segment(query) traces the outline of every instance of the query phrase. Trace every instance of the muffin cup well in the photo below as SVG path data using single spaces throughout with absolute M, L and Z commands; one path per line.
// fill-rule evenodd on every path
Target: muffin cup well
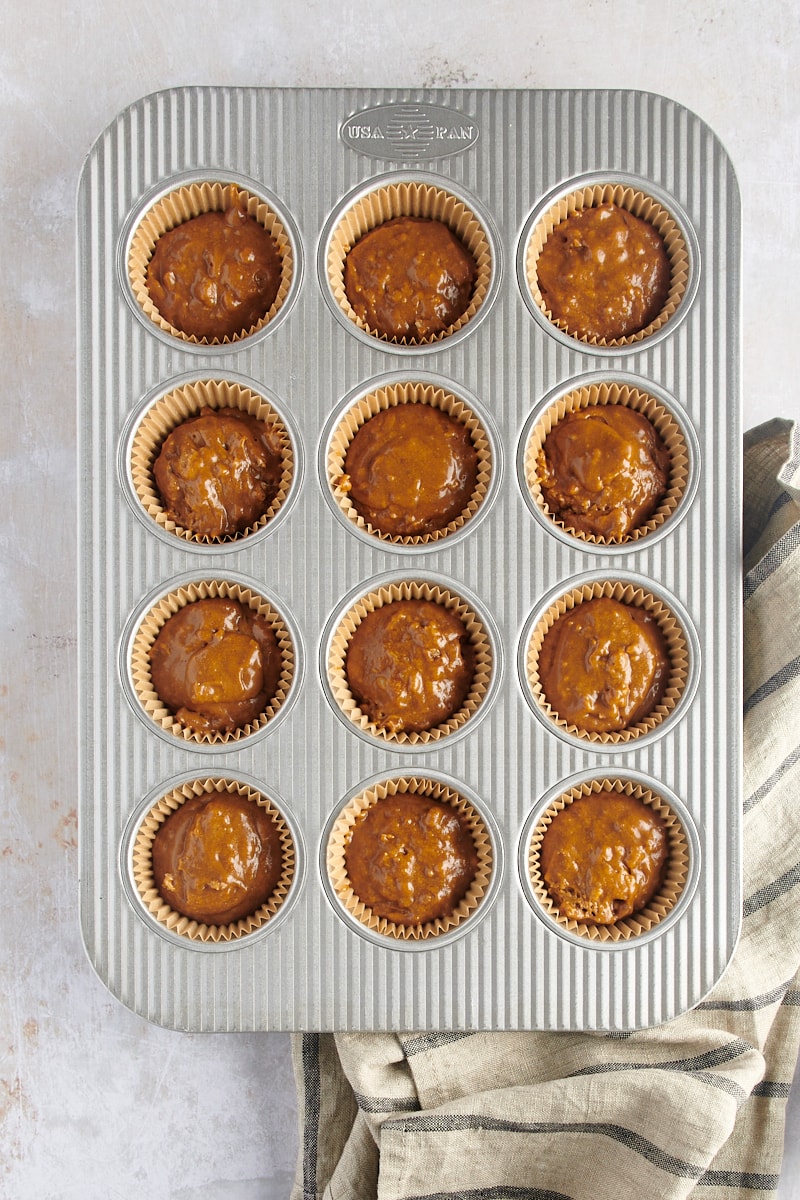
M 405 546 L 430 546 L 462 528 L 476 513 L 486 498 L 491 483 L 493 467 L 491 443 L 483 424 L 466 402 L 443 388 L 429 383 L 409 381 L 381 386 L 357 401 L 344 415 L 334 429 L 328 446 L 326 469 L 330 489 L 342 513 L 357 528 L 384 542 Z M 345 459 L 349 446 L 359 429 L 373 416 L 380 412 L 402 404 L 423 404 L 438 409 L 464 424 L 469 432 L 478 457 L 478 471 L 475 489 L 465 509 L 444 527 L 426 534 L 414 535 L 397 535 L 384 533 L 376 529 L 358 513 L 343 482 L 345 478 Z
M 145 412 L 134 433 L 130 446 L 129 469 L 134 492 L 144 510 L 160 528 L 189 543 L 200 545 L 227 544 L 240 541 L 263 528 L 273 520 L 287 499 L 294 478 L 295 466 L 293 445 L 285 425 L 280 416 L 266 399 L 243 384 L 226 380 L 204 379 L 178 386 L 164 395 Z M 264 422 L 274 434 L 279 444 L 282 460 L 282 472 L 278 491 L 268 508 L 257 521 L 240 533 L 215 537 L 198 535 L 174 522 L 166 512 L 153 475 L 153 466 L 166 437 L 183 422 L 198 415 L 202 408 L 233 408 Z
M 393 746 L 424 749 L 463 729 L 469 720 L 475 717 L 488 695 L 495 666 L 492 644 L 483 622 L 468 602 L 449 588 L 433 582 L 414 579 L 387 583 L 362 595 L 346 612 L 334 630 L 328 649 L 326 667 L 328 684 L 334 701 L 345 718 L 363 734 Z M 346 672 L 346 658 L 350 640 L 357 627 L 368 613 L 396 600 L 425 600 L 437 603 L 457 614 L 462 619 L 471 642 L 475 658 L 475 670 L 470 690 L 463 705 L 446 721 L 427 731 L 389 731 L 374 723 L 360 708 L 349 687 Z
M 326 868 L 330 885 L 349 917 L 374 933 L 400 941 L 421 941 L 434 938 L 457 928 L 475 912 L 488 890 L 494 865 L 491 838 L 481 816 L 467 798 L 440 780 L 414 776 L 403 776 L 382 781 L 366 788 L 345 805 L 332 825 L 325 853 Z M 345 857 L 351 832 L 361 814 L 380 800 L 398 794 L 418 795 L 451 805 L 466 819 L 474 842 L 478 858 L 476 875 L 466 894 L 452 913 L 430 922 L 406 926 L 381 917 L 362 902 L 353 890 L 347 873 Z
M 132 234 L 126 263 L 129 283 L 136 301 L 147 318 L 162 331 L 182 341 L 197 345 L 222 345 L 235 343 L 257 332 L 274 319 L 286 300 L 292 283 L 294 270 L 293 251 L 287 230 L 277 213 L 262 199 L 236 184 L 212 180 L 185 184 L 175 189 L 155 202 L 142 217 Z M 207 212 L 223 212 L 237 203 L 267 231 L 276 242 L 281 260 L 281 278 L 275 300 L 259 322 L 231 337 L 218 338 L 200 338 L 177 329 L 162 316 L 151 299 L 146 280 L 147 268 L 159 237 L 186 221 Z
M 660 399 L 639 387 L 612 380 L 578 386 L 561 396 L 545 409 L 530 430 L 524 453 L 524 475 L 529 494 L 538 509 L 549 521 L 572 537 L 599 546 L 630 545 L 661 528 L 673 515 L 685 496 L 690 482 L 691 460 L 684 432 L 672 414 Z M 670 469 L 666 492 L 657 508 L 648 520 L 622 538 L 610 538 L 574 529 L 549 509 L 541 487 L 541 456 L 548 435 L 567 414 L 592 407 L 619 405 L 630 407 L 648 419 L 665 444 L 670 456 Z
M 602 943 L 615 943 L 629 940 L 648 932 L 664 920 L 677 904 L 687 883 L 690 865 L 690 851 L 686 833 L 678 816 L 662 795 L 638 781 L 624 778 L 598 778 L 575 784 L 543 809 L 533 827 L 527 849 L 527 871 L 532 895 L 547 917 L 562 929 L 593 942 Z M 556 815 L 578 798 L 598 794 L 602 792 L 617 792 L 637 799 L 653 809 L 666 822 L 669 851 L 662 882 L 658 890 L 641 910 L 610 925 L 601 925 L 562 916 L 543 879 L 540 867 L 540 854 L 543 837 Z
M 656 730 L 671 716 L 688 687 L 691 666 L 689 642 L 681 623 L 665 601 L 641 585 L 620 578 L 585 582 L 564 593 L 547 608 L 534 625 L 529 638 L 525 657 L 526 675 L 531 698 L 540 714 L 559 731 L 588 744 L 601 745 L 609 749 L 622 747 Z M 559 618 L 582 603 L 599 597 L 610 598 L 628 605 L 640 607 L 656 620 L 666 643 L 671 668 L 664 695 L 653 711 L 645 718 L 622 730 L 597 732 L 584 730 L 562 719 L 546 699 L 538 672 L 539 657 L 544 637 Z
M 433 344 L 447 338 L 460 330 L 473 318 L 486 300 L 492 279 L 493 263 L 489 238 L 480 220 L 464 201 L 441 187 L 419 181 L 389 183 L 370 192 L 356 201 L 344 211 L 332 229 L 325 261 L 325 272 L 334 301 L 349 320 L 357 327 L 370 336 L 395 345 L 415 347 Z M 449 228 L 471 253 L 476 263 L 477 271 L 470 304 L 460 318 L 447 329 L 426 339 L 413 340 L 391 338 L 368 326 L 354 311 L 346 295 L 344 283 L 345 260 L 349 251 L 365 233 L 391 219 L 399 216 L 412 216 L 439 220 Z
M 159 730 L 191 744 L 224 748 L 234 744 L 263 729 L 275 718 L 286 703 L 296 670 L 296 649 L 292 636 L 282 615 L 263 597 L 243 584 L 223 579 L 209 579 L 190 582 L 177 587 L 161 598 L 147 611 L 134 632 L 130 653 L 130 677 L 134 692 L 142 709 Z M 153 686 L 150 665 L 150 650 L 161 629 L 169 618 L 181 608 L 195 600 L 218 597 L 235 600 L 257 613 L 272 625 L 282 659 L 282 669 L 275 694 L 264 710 L 255 721 L 231 732 L 199 735 L 183 726 L 161 700 Z
M 657 332 L 673 317 L 687 292 L 690 276 L 690 261 L 688 247 L 680 226 L 664 205 L 652 196 L 629 184 L 621 182 L 597 182 L 576 189 L 559 198 L 534 224 L 527 244 L 524 263 L 527 283 L 533 302 L 549 323 L 577 341 L 594 346 L 632 346 Z M 543 246 L 557 225 L 569 217 L 591 207 L 596 207 L 611 202 L 650 223 L 661 236 L 670 263 L 671 275 L 669 291 L 661 313 L 643 329 L 627 337 L 608 339 L 574 333 L 565 322 L 555 318 L 547 308 L 538 285 L 537 262 Z
M 226 942 L 238 940 L 259 930 L 274 917 L 286 900 L 293 883 L 297 867 L 295 843 L 287 823 L 275 804 L 262 793 L 241 782 L 225 778 L 207 777 L 192 780 L 174 788 L 161 797 L 144 816 L 136 833 L 132 848 L 132 873 L 136 891 L 146 911 L 167 930 L 193 941 L 204 942 Z M 163 822 L 192 797 L 209 796 L 216 793 L 240 796 L 267 810 L 278 831 L 281 846 L 282 870 L 273 893 L 255 912 L 230 924 L 218 925 L 201 923 L 174 910 L 160 895 L 153 876 L 152 849 L 154 839 Z

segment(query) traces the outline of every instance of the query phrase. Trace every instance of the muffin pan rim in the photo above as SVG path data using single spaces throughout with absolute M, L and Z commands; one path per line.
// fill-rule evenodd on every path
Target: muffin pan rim
M 570 548 L 594 555 L 631 555 L 649 549 L 657 542 L 669 536 L 685 517 L 695 501 L 702 472 L 700 442 L 693 422 L 673 393 L 643 376 L 626 371 L 615 371 L 610 367 L 576 375 L 555 385 L 532 407 L 519 433 L 516 445 L 515 462 L 517 483 L 523 500 L 531 514 L 547 532 Z M 618 384 L 636 389 L 655 398 L 675 420 L 684 439 L 689 466 L 686 486 L 673 512 L 655 529 L 636 539 L 618 542 L 594 542 L 571 532 L 547 514 L 531 495 L 525 467 L 526 452 L 533 430 L 548 410 L 563 397 L 579 389 L 603 384 Z
M 700 642 L 693 620 L 685 607 L 669 588 L 653 578 L 634 571 L 596 568 L 567 576 L 558 582 L 535 602 L 522 627 L 516 647 L 517 679 L 528 709 L 547 730 L 575 749 L 602 754 L 631 753 L 660 739 L 682 720 L 693 703 L 699 684 L 702 671 Z M 527 662 L 531 638 L 539 623 L 553 604 L 571 592 L 586 585 L 605 582 L 629 584 L 651 594 L 664 605 L 678 621 L 686 643 L 689 666 L 685 684 L 671 711 L 653 728 L 630 739 L 613 742 L 585 736 L 577 736 L 548 716 L 533 694 L 529 681 Z
M 526 308 L 542 330 L 571 351 L 608 358 L 636 354 L 650 349 L 671 335 L 693 306 L 699 289 L 701 270 L 701 257 L 699 240 L 693 224 L 682 206 L 672 193 L 646 177 L 615 169 L 606 171 L 592 170 L 563 180 L 541 196 L 526 218 L 516 244 L 515 265 L 517 284 Z M 534 299 L 528 280 L 526 262 L 529 243 L 534 229 L 547 213 L 560 199 L 581 188 L 605 184 L 629 186 L 657 200 L 678 225 L 685 244 L 689 263 L 687 285 L 676 310 L 660 328 L 637 341 L 624 344 L 602 345 L 587 342 L 561 329 L 546 316 Z
M 317 449 L 317 467 L 319 483 L 326 502 L 341 526 L 368 546 L 388 553 L 413 557 L 450 547 L 469 536 L 491 511 L 501 487 L 504 471 L 503 449 L 500 433 L 489 411 L 472 391 L 449 377 L 424 370 L 409 370 L 385 373 L 369 378 L 349 391 L 329 414 L 321 432 Z M 474 515 L 468 518 L 461 527 L 441 538 L 416 545 L 405 544 L 381 537 L 349 520 L 333 494 L 328 475 L 327 462 L 331 441 L 337 427 L 351 408 L 375 391 L 388 387 L 417 383 L 441 389 L 464 403 L 475 414 L 483 428 L 490 446 L 492 468 L 490 481 L 485 495 Z
M 117 868 L 124 892 L 131 908 L 146 927 L 174 946 L 184 951 L 217 954 L 248 947 L 279 929 L 289 917 L 306 883 L 308 855 L 300 824 L 282 795 L 275 788 L 266 786 L 255 777 L 235 768 L 235 764 L 220 764 L 218 770 L 203 770 L 199 766 L 168 778 L 151 788 L 129 814 L 119 841 L 117 861 Z M 285 897 L 275 915 L 251 932 L 229 940 L 209 941 L 194 940 L 171 930 L 147 911 L 137 887 L 134 875 L 133 856 L 137 836 L 143 820 L 160 799 L 179 787 L 211 778 L 242 784 L 269 800 L 279 812 L 288 827 L 294 845 L 295 861 L 294 875 Z
M 138 601 L 125 620 L 118 643 L 117 673 L 128 706 L 147 729 L 169 745 L 203 755 L 227 754 L 259 741 L 280 727 L 294 706 L 301 691 L 305 672 L 305 649 L 299 628 L 288 606 L 271 590 L 255 579 L 239 572 L 220 569 L 203 572 L 196 569 L 163 580 Z M 232 583 L 247 589 L 264 600 L 278 613 L 291 639 L 294 655 L 294 668 L 286 696 L 275 715 L 251 733 L 229 741 L 204 742 L 192 739 L 182 739 L 152 719 L 142 705 L 133 682 L 131 664 L 133 649 L 140 626 L 153 608 L 173 592 L 187 586 L 208 583 Z
M 321 887 L 331 908 L 342 923 L 365 940 L 385 950 L 416 954 L 436 954 L 473 931 L 494 905 L 505 875 L 505 849 L 499 824 L 494 814 L 471 787 L 448 773 L 437 768 L 429 769 L 423 765 L 417 770 L 411 765 L 404 771 L 398 763 L 394 769 L 386 768 L 354 784 L 329 810 L 319 838 L 317 865 Z M 492 851 L 492 869 L 486 891 L 471 914 L 451 929 L 427 938 L 415 939 L 394 938 L 371 929 L 347 911 L 331 881 L 327 866 L 327 852 L 332 831 L 345 808 L 362 793 L 382 783 L 406 778 L 417 778 L 442 784 L 468 801 L 476 810 L 488 834 Z
M 499 627 L 484 601 L 469 587 L 442 573 L 423 569 L 403 570 L 396 567 L 361 580 L 338 600 L 334 608 L 322 622 L 317 656 L 319 679 L 327 704 L 346 729 L 368 745 L 401 755 L 428 754 L 463 739 L 483 721 L 497 700 L 504 669 L 503 643 Z M 489 684 L 476 710 L 456 729 L 428 742 L 396 741 L 374 735 L 351 720 L 339 705 L 331 687 L 328 668 L 333 640 L 342 621 L 359 600 L 382 588 L 405 583 L 418 583 L 443 588 L 459 599 L 465 600 L 479 619 L 492 653 L 492 664 Z
M 340 325 L 365 346 L 408 358 L 451 348 L 470 336 L 483 322 L 495 304 L 504 274 L 500 234 L 481 200 L 453 179 L 428 170 L 394 170 L 372 175 L 343 196 L 328 214 L 320 230 L 317 245 L 317 281 L 327 306 Z M 450 194 L 466 206 L 480 223 L 489 246 L 492 262 L 486 296 L 475 314 L 456 331 L 426 342 L 402 344 L 378 337 L 362 329 L 347 316 L 331 291 L 328 277 L 327 264 L 333 235 L 347 212 L 367 196 L 386 187 L 415 183 L 427 185 Z
M 203 555 L 216 555 L 232 553 L 266 539 L 283 525 L 297 502 L 304 485 L 305 471 L 305 453 L 302 439 L 295 418 L 273 390 L 252 377 L 233 371 L 194 370 L 171 376 L 148 391 L 129 413 L 118 438 L 116 470 L 121 490 L 135 516 L 152 533 L 172 549 Z M 291 445 L 293 457 L 292 480 L 278 512 L 262 527 L 251 533 L 216 542 L 202 543 L 190 538 L 184 538 L 160 525 L 144 510 L 133 483 L 131 467 L 132 449 L 140 424 L 159 402 L 178 389 L 195 384 L 229 382 L 246 388 L 270 405 L 283 425 Z
M 530 910 L 549 931 L 587 952 L 597 951 L 602 953 L 623 952 L 656 940 L 667 930 L 683 918 L 694 898 L 701 871 L 702 854 L 701 841 L 695 820 L 686 803 L 665 783 L 634 767 L 607 764 L 584 769 L 560 780 L 539 797 L 528 812 L 517 840 L 516 857 L 518 883 Z M 605 779 L 640 784 L 656 795 L 663 798 L 679 819 L 687 842 L 689 865 L 686 880 L 674 905 L 666 915 L 650 929 L 626 939 L 614 940 L 589 939 L 564 927 L 549 916 L 536 896 L 529 876 L 528 857 L 531 838 L 539 820 L 548 807 L 574 787 Z
M 199 167 L 167 174 L 138 195 L 136 205 L 129 210 L 122 224 L 115 250 L 116 271 L 120 290 L 133 314 L 146 330 L 172 349 L 212 358 L 231 354 L 262 340 L 282 324 L 293 308 L 301 290 L 305 269 L 302 238 L 296 221 L 279 196 L 259 180 L 236 170 L 227 171 L 216 167 L 205 169 Z M 167 196 L 183 187 L 207 183 L 235 184 L 260 200 L 271 209 L 280 220 L 292 250 L 292 275 L 286 297 L 276 315 L 252 334 L 239 336 L 236 340 L 213 343 L 194 342 L 172 334 L 158 325 L 144 312 L 133 291 L 128 272 L 128 259 L 137 229 L 149 211 Z

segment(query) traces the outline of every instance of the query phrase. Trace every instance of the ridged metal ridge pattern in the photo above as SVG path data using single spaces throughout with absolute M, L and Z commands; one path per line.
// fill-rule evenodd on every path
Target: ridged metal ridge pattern
M 81 920 L 87 951 L 101 978 L 123 1003 L 154 1022 L 185 1030 L 327 1029 L 630 1028 L 661 1022 L 699 1002 L 723 972 L 735 944 L 740 904 L 739 307 L 739 196 L 729 159 L 712 132 L 691 112 L 660 96 L 627 91 L 295 90 L 198 87 L 161 92 L 132 104 L 102 133 L 86 159 L 78 194 L 80 785 Z M 319 643 L 326 620 L 352 586 L 387 571 L 435 573 L 481 596 L 501 633 L 504 671 L 500 695 L 473 734 L 448 747 L 405 755 L 370 746 L 346 730 L 325 700 L 318 673 Z M 414 560 L 360 543 L 336 522 L 324 500 L 316 459 L 326 418 L 351 389 L 371 379 L 400 371 L 448 380 L 477 396 L 498 430 L 504 475 L 492 509 L 472 535 Z M 517 442 L 529 411 L 557 384 L 597 371 L 638 376 L 665 389 L 687 413 L 699 445 L 699 485 L 691 508 L 670 536 L 620 557 L 567 547 L 542 532 L 525 507 L 515 477 Z M 695 700 L 669 735 L 620 755 L 575 748 L 544 730 L 528 709 L 516 676 L 517 641 L 528 614 L 550 588 L 577 575 L 622 570 L 654 580 L 678 597 L 697 629 L 703 667 Z M 414 952 L 376 946 L 348 930 L 325 898 L 318 868 L 320 832 L 343 796 L 363 778 L 410 771 L 436 771 L 467 785 L 494 815 L 501 830 L 504 876 L 495 902 L 473 931 L 447 945 Z M 254 745 L 211 756 L 158 738 L 131 709 L 119 678 L 120 639 L 131 614 L 147 593 L 186 573 L 226 573 L 250 576 L 286 606 L 301 631 L 305 675 L 290 718 Z M 224 377 L 228 371 L 268 387 L 292 415 L 301 434 L 304 475 L 296 505 L 273 538 L 203 556 L 159 540 L 127 504 L 118 470 L 119 443 L 130 413 L 154 389 L 184 375 Z M 576 176 L 594 172 L 637 176 L 677 200 L 695 232 L 701 261 L 697 295 L 683 320 L 661 341 L 611 356 L 561 344 L 537 326 L 521 297 L 515 271 L 518 242 L 530 213 L 545 194 Z M 613 950 L 580 946 L 551 932 L 528 907 L 517 876 L 517 841 L 531 805 L 558 782 L 582 770 L 621 771 L 627 768 L 661 781 L 683 801 L 699 833 L 701 866 L 696 892 L 681 918 L 655 939 Z M 318 243 L 326 222 L 347 193 L 362 184 L 399 171 L 437 177 L 474 197 L 497 231 L 502 274 L 493 308 L 474 332 L 456 344 L 405 358 L 379 345 L 366 346 L 333 319 L 317 270 Z M 275 195 L 297 223 L 303 275 L 296 301 L 280 328 L 262 339 L 214 354 L 161 340 L 136 317 L 117 270 L 122 234 L 147 195 L 178 176 L 207 170 L 246 176 Z M 144 798 L 179 776 L 217 772 L 251 777 L 283 800 L 302 835 L 303 886 L 293 909 L 276 930 L 249 945 L 217 952 L 173 944 L 151 928 L 125 892 L 121 845 L 127 823 Z M 478 123 L 479 140 L 462 153 L 408 163 L 362 155 L 338 138 L 339 124 L 355 112 L 399 101 L 441 106 Z

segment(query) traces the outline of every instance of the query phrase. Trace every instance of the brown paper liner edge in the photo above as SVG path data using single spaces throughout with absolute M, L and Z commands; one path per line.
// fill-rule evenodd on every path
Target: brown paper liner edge
M 380 187 L 357 201 L 342 215 L 330 238 L 326 266 L 328 281 L 334 299 L 351 322 L 370 336 L 396 344 L 416 346 L 438 342 L 458 331 L 475 315 L 486 299 L 492 274 L 492 260 L 489 240 L 478 218 L 463 201 L 444 189 L 429 184 L 405 183 Z M 352 308 L 344 290 L 344 264 L 347 254 L 357 240 L 371 229 L 394 217 L 403 215 L 424 217 L 441 220 L 463 242 L 475 260 L 477 271 L 471 302 L 460 318 L 447 329 L 429 338 L 411 342 L 382 335 L 360 319 Z
M 634 344 L 655 333 L 673 317 L 687 290 L 690 267 L 688 249 L 679 225 L 667 210 L 651 196 L 626 184 L 598 183 L 574 191 L 562 197 L 544 213 L 532 231 L 525 256 L 527 283 L 534 302 L 549 322 L 577 341 L 596 346 L 624 346 Z M 560 222 L 580 211 L 611 201 L 652 224 L 663 239 L 671 267 L 671 280 L 668 295 L 660 314 L 646 327 L 627 337 L 612 340 L 574 334 L 566 322 L 555 319 L 546 306 L 538 286 L 536 263 L 545 241 Z
M 294 271 L 291 243 L 281 220 L 268 204 L 239 185 L 216 182 L 205 182 L 181 186 L 155 202 L 140 220 L 130 244 L 127 266 L 129 281 L 134 297 L 145 315 L 163 331 L 185 342 L 202 345 L 221 345 L 234 343 L 257 332 L 273 319 L 284 303 L 288 294 Z M 151 299 L 146 283 L 146 270 L 158 237 L 185 221 L 208 211 L 223 211 L 237 200 L 245 203 L 247 213 L 258 221 L 276 241 L 281 259 L 281 278 L 278 291 L 271 307 L 259 322 L 235 335 L 221 339 L 200 338 L 177 329 L 162 317 Z
M 460 729 L 478 709 L 488 691 L 493 667 L 493 657 L 490 642 L 482 621 L 461 597 L 439 585 L 411 579 L 406 581 L 386 585 L 361 597 L 341 619 L 330 644 L 327 667 L 329 684 L 335 701 L 345 716 L 361 729 L 378 739 L 389 743 L 426 745 Z M 428 731 L 408 733 L 404 731 L 390 732 L 375 724 L 359 708 L 347 684 L 345 662 L 349 640 L 357 626 L 367 613 L 389 602 L 408 599 L 422 599 L 440 603 L 460 615 L 471 638 L 475 654 L 475 670 L 471 688 L 463 706 L 445 722 Z

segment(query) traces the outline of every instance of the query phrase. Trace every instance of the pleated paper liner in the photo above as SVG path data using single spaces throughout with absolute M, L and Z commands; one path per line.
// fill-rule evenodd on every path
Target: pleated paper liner
M 348 521 L 382 541 L 407 546 L 425 546 L 440 541 L 463 527 L 476 513 L 485 499 L 490 485 L 493 466 L 490 442 L 481 422 L 464 401 L 440 387 L 420 382 L 407 382 L 378 388 L 356 402 L 345 414 L 333 432 L 327 453 L 327 476 L 332 492 Z M 468 430 L 478 457 L 478 469 L 475 489 L 465 509 L 443 528 L 419 535 L 400 535 L 381 532 L 361 516 L 352 503 L 345 485 L 345 459 L 349 446 L 359 429 L 373 416 L 382 411 L 403 404 L 424 404 L 438 409 L 464 424 Z
M 405 776 L 386 780 L 364 790 L 345 806 L 331 829 L 326 852 L 326 865 L 331 885 L 348 914 L 371 931 L 386 937 L 403 941 L 433 939 L 458 927 L 474 913 L 487 891 L 493 868 L 493 855 L 490 837 L 481 816 L 466 798 L 442 782 L 424 777 Z M 363 812 L 385 798 L 404 794 L 422 796 L 451 805 L 466 819 L 474 842 L 478 858 L 476 874 L 467 892 L 453 912 L 426 923 L 405 926 L 380 916 L 361 901 L 352 888 L 347 874 L 345 857 L 353 827 Z
M 385 585 L 362 596 L 345 614 L 334 633 L 329 648 L 327 667 L 329 685 L 334 699 L 345 716 L 358 728 L 373 737 L 389 744 L 425 747 L 440 741 L 463 727 L 478 710 L 489 689 L 493 667 L 493 652 L 488 634 L 477 614 L 462 598 L 445 587 L 424 581 L 408 580 Z M 471 687 L 464 703 L 448 720 L 426 731 L 390 731 L 373 722 L 360 708 L 349 687 L 345 667 L 349 641 L 366 614 L 396 600 L 425 600 L 440 604 L 460 616 L 469 635 L 475 658 L 475 669 Z
M 135 298 L 145 315 L 164 332 L 187 343 L 201 345 L 223 345 L 237 342 L 256 333 L 275 317 L 287 298 L 294 271 L 293 253 L 288 234 L 278 214 L 262 199 L 235 184 L 207 181 L 188 184 L 177 188 L 156 202 L 145 214 L 134 231 L 130 246 L 127 265 L 129 281 Z M 275 240 L 281 259 L 281 277 L 277 294 L 270 308 L 258 322 L 230 337 L 211 339 L 188 334 L 176 328 L 162 316 L 151 299 L 146 280 L 147 268 L 159 237 L 189 219 L 211 211 L 223 212 L 237 204 L 241 205 L 248 216 L 254 217 Z
M 273 918 L 285 901 L 292 885 L 296 869 L 296 852 L 291 832 L 281 813 L 267 796 L 234 779 L 207 777 L 193 780 L 171 790 L 156 802 L 142 820 L 134 841 L 132 854 L 133 876 L 138 895 L 147 912 L 165 928 L 190 940 L 201 942 L 225 942 L 240 939 L 260 929 Z M 160 895 L 153 876 L 152 849 L 154 839 L 163 822 L 191 798 L 214 793 L 240 796 L 265 809 L 269 814 L 278 832 L 281 846 L 282 870 L 273 893 L 254 913 L 224 925 L 205 924 L 175 911 Z
M 610 579 L 585 583 L 566 592 L 548 608 L 533 629 L 527 648 L 526 661 L 528 682 L 534 702 L 554 726 L 587 743 L 612 747 L 632 742 L 655 729 L 670 717 L 686 688 L 690 669 L 690 652 L 688 640 L 678 619 L 660 598 L 634 583 Z M 559 618 L 583 602 L 600 597 L 610 598 L 625 604 L 640 607 L 655 619 L 665 640 L 670 661 L 670 671 L 664 695 L 651 713 L 641 720 L 619 731 L 587 731 L 562 719 L 549 703 L 544 693 L 538 671 L 538 660 L 545 635 Z
M 144 711 L 157 726 L 189 744 L 193 743 L 232 746 L 261 729 L 275 717 L 286 700 L 293 680 L 296 662 L 296 651 L 289 631 L 280 613 L 265 599 L 244 585 L 223 579 L 206 579 L 180 586 L 160 599 L 145 615 L 134 635 L 131 650 L 130 669 L 133 688 Z M 150 665 L 150 651 L 155 640 L 167 620 L 182 607 L 196 600 L 219 597 L 238 601 L 268 621 L 272 626 L 282 658 L 282 669 L 275 694 L 255 721 L 228 733 L 198 734 L 182 725 L 159 697 L 153 686 Z
M 268 401 L 247 387 L 231 381 L 208 379 L 185 384 L 165 394 L 146 412 L 135 432 L 131 445 L 130 468 L 134 490 L 144 510 L 162 528 L 187 542 L 201 544 L 222 544 L 240 541 L 267 525 L 277 514 L 289 493 L 295 469 L 293 447 L 287 430 L 280 417 Z M 185 421 L 197 416 L 203 408 L 233 408 L 264 422 L 279 445 L 282 461 L 282 471 L 278 491 L 269 506 L 257 521 L 239 533 L 219 536 L 198 535 L 175 522 L 166 512 L 153 475 L 153 467 L 165 438 Z
M 623 346 L 632 345 L 650 336 L 663 327 L 674 315 L 686 293 L 690 274 L 689 252 L 680 226 L 663 205 L 651 196 L 627 184 L 599 183 L 577 189 L 562 197 L 545 213 L 533 228 L 526 251 L 525 264 L 528 287 L 536 305 L 552 324 L 578 341 L 600 346 Z M 556 319 L 548 309 L 538 286 L 537 265 L 539 255 L 546 241 L 557 225 L 569 217 L 590 207 L 597 207 L 609 201 L 650 223 L 662 237 L 671 268 L 671 281 L 666 301 L 660 313 L 643 329 L 626 337 L 609 339 L 577 335 L 564 321 Z
M 639 782 L 622 778 L 598 778 L 573 786 L 545 809 L 533 829 L 528 848 L 528 866 L 530 882 L 534 897 L 548 917 L 563 929 L 595 942 L 618 942 L 632 939 L 654 928 L 672 911 L 679 900 L 689 874 L 689 844 L 681 822 L 664 798 Z M 601 925 L 562 916 L 548 889 L 540 870 L 540 852 L 543 838 L 556 814 L 579 798 L 598 794 L 602 792 L 617 792 L 639 800 L 654 810 L 666 823 L 669 850 L 662 883 L 657 891 L 641 910 L 610 925 Z
M 686 440 L 679 424 L 663 403 L 654 396 L 634 386 L 608 381 L 578 387 L 562 396 L 544 411 L 532 429 L 525 448 L 524 465 L 525 479 L 531 496 L 538 507 L 551 521 L 573 537 L 598 545 L 633 543 L 660 528 L 674 514 L 686 491 L 689 481 L 691 466 Z M 575 529 L 564 519 L 550 510 L 541 488 L 542 458 L 547 437 L 566 414 L 596 406 L 601 406 L 620 405 L 629 407 L 648 419 L 665 444 L 670 456 L 670 467 L 666 493 L 650 518 L 621 538 L 604 536 Z
M 437 342 L 455 333 L 471 320 L 486 299 L 492 275 L 493 266 L 489 239 L 480 221 L 461 199 L 442 188 L 422 182 L 388 184 L 371 191 L 346 210 L 334 228 L 329 242 L 326 265 L 328 281 L 333 297 L 347 317 L 359 328 L 373 337 L 400 345 L 418 346 Z M 344 266 L 348 252 L 365 233 L 391 219 L 399 216 L 412 216 L 439 220 L 448 227 L 472 254 L 477 270 L 471 301 L 464 313 L 447 329 L 426 339 L 414 340 L 391 338 L 368 326 L 355 312 L 349 302 L 344 288 Z

